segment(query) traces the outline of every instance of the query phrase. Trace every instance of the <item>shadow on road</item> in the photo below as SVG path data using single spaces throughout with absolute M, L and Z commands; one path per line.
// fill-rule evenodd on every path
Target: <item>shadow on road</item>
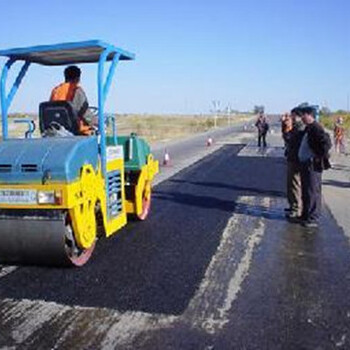
M 180 193 L 164 192 L 156 191 L 155 196 L 158 200 L 175 202 L 184 206 L 192 206 L 215 210 L 225 211 L 231 213 L 236 213 L 243 214 L 256 217 L 261 217 L 276 220 L 285 220 L 284 213 L 281 208 L 273 209 L 255 205 L 250 205 L 242 203 L 237 203 L 231 200 L 222 200 L 218 198 L 206 196 L 184 194 Z
M 335 187 L 346 188 L 350 188 L 350 182 L 345 182 L 334 180 L 324 180 L 323 183 L 323 185 L 331 186 Z
M 285 192 L 283 191 L 265 189 L 261 186 L 257 187 L 247 186 L 239 186 L 232 184 L 234 183 L 212 182 L 208 181 L 202 182 L 188 181 L 176 179 L 168 180 L 175 183 L 187 183 L 193 185 L 205 187 L 211 187 L 222 188 L 227 189 L 232 191 L 236 191 L 243 195 L 267 196 L 274 196 L 285 197 Z
M 340 171 L 345 172 L 350 172 L 350 167 L 345 165 L 337 164 L 336 165 L 332 165 L 332 170 Z

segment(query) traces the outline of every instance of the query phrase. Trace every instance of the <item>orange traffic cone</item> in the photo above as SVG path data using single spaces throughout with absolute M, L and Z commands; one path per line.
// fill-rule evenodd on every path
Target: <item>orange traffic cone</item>
M 163 165 L 166 166 L 170 164 L 170 156 L 167 150 L 165 148 L 165 151 L 163 161 Z
M 210 147 L 212 145 L 213 141 L 213 139 L 209 136 L 207 140 L 207 146 Z

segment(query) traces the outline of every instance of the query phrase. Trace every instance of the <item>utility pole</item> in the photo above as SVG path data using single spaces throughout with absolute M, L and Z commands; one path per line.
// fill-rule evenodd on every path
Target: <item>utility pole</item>
M 232 111 L 233 111 L 230 103 L 227 108 L 227 114 L 228 122 L 228 126 L 232 125 L 231 124 L 231 119 Z
M 212 102 L 213 106 L 214 116 L 214 128 L 217 128 L 217 121 L 218 115 L 220 112 L 220 105 L 222 103 L 218 100 L 213 100 Z

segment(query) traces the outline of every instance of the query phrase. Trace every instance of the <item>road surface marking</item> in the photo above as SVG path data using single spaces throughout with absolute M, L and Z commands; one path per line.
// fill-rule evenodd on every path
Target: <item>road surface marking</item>
M 4 277 L 9 274 L 16 270 L 19 267 L 15 266 L 4 266 L 0 265 L 0 278 Z
M 264 233 L 264 220 L 260 217 L 250 217 L 245 213 L 241 214 L 235 213 L 230 219 L 223 233 L 221 241 L 216 253 L 213 257 L 202 281 L 197 293 L 191 301 L 184 315 L 186 318 L 190 319 L 193 325 L 204 329 L 209 333 L 215 333 L 215 331 L 222 328 L 229 320 L 228 313 L 242 286 L 242 284 L 248 275 L 252 260 L 254 251 L 261 241 Z M 242 197 L 237 201 L 237 205 L 242 204 L 247 208 L 251 207 L 252 212 L 257 211 L 253 208 L 258 204 L 260 206 L 268 207 L 271 199 L 267 198 L 262 199 L 262 203 L 255 203 L 258 201 L 253 197 Z M 244 245 L 244 253 L 240 260 L 235 261 L 235 253 L 237 245 Z M 253 232 L 244 238 L 244 233 L 251 229 Z M 238 235 L 242 236 L 240 240 L 235 237 Z
M 206 147 L 203 142 L 203 147 L 195 147 L 196 151 L 197 152 L 191 153 L 189 157 L 178 160 L 174 159 L 170 167 L 161 167 L 161 170 L 153 182 L 153 187 L 173 176 L 184 169 L 192 165 L 223 147 L 224 145 L 231 144 L 235 144 L 242 143 L 245 138 L 246 138 L 247 134 L 243 133 L 236 135 L 232 136 L 229 140 L 225 138 L 225 142 L 219 141 L 214 140 L 214 144 L 210 147 Z M 162 163 L 164 153 L 156 158 Z M 164 146 L 164 149 L 167 148 L 171 158 L 171 146 L 167 147 Z
M 58 335 L 54 349 L 65 347 L 78 334 L 85 334 L 80 341 L 81 348 L 94 348 L 98 338 L 98 348 L 105 349 L 112 349 L 121 346 L 129 346 L 143 332 L 149 337 L 152 333 L 163 329 L 169 329 L 176 323 L 190 324 L 212 334 L 224 327 L 229 322 L 229 312 L 241 289 L 243 283 L 249 272 L 254 252 L 261 241 L 264 233 L 264 219 L 256 213 L 268 207 L 270 202 L 270 198 L 245 197 L 238 198 L 237 206 L 242 208 L 231 216 L 223 232 L 220 243 L 207 269 L 204 277 L 197 291 L 182 315 L 178 316 L 148 313 L 136 311 L 119 312 L 112 309 L 61 305 L 54 302 L 7 299 L 0 301 L 0 319 L 3 329 L 9 329 L 8 335 L 16 345 L 24 344 L 26 340 L 40 337 L 40 330 L 44 325 L 55 324 L 53 336 Z M 236 256 L 237 244 L 243 250 L 240 257 Z
M 268 146 L 265 148 L 259 148 L 256 143 L 257 142 L 251 141 L 244 147 L 241 150 L 238 154 L 238 156 L 245 157 L 266 157 L 279 158 L 283 158 L 284 156 L 284 147 Z
M 77 333 L 84 334 L 93 334 L 93 336 L 82 337 L 80 344 L 81 348 L 91 348 L 91 345 L 97 336 L 102 338 L 102 346 L 99 346 L 100 349 L 114 349 L 117 344 L 129 344 L 137 335 L 146 330 L 150 331 L 167 327 L 179 317 L 177 316 L 145 313 L 136 311 L 132 312 L 127 311 L 122 313 L 111 309 L 62 305 L 54 302 L 39 301 L 22 299 L 24 300 L 3 299 L 0 303 L 0 316 L 2 329 L 6 329 L 8 325 L 15 325 L 15 329 L 8 332 L 8 337 L 17 345 L 24 344 L 28 338 L 35 337 L 35 333 L 44 325 L 50 323 L 58 322 L 59 326 L 57 330 L 60 334 L 60 338 L 57 340 L 54 348 L 59 349 L 61 344 L 71 336 Z

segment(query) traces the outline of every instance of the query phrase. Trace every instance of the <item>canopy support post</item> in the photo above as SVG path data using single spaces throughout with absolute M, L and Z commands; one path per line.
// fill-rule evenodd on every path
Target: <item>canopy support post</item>
M 115 50 L 112 48 L 107 48 L 101 55 L 99 60 L 98 69 L 98 127 L 100 138 L 100 142 L 101 162 L 102 172 L 105 177 L 106 173 L 106 143 L 105 122 L 104 107 L 106 99 L 112 80 L 118 61 L 119 63 L 120 54 L 116 53 L 115 54 L 110 66 L 108 74 L 106 79 L 104 82 L 104 65 L 107 60 L 108 55 L 112 53 Z
M 16 61 L 10 58 L 6 63 L 3 68 L 1 76 L 0 87 L 1 102 L 2 124 L 2 132 L 3 140 L 8 139 L 8 111 L 15 95 L 30 65 L 30 62 L 26 61 L 23 65 L 17 77 L 11 88 L 10 92 L 7 95 L 6 89 L 6 85 L 8 73 L 12 66 Z

